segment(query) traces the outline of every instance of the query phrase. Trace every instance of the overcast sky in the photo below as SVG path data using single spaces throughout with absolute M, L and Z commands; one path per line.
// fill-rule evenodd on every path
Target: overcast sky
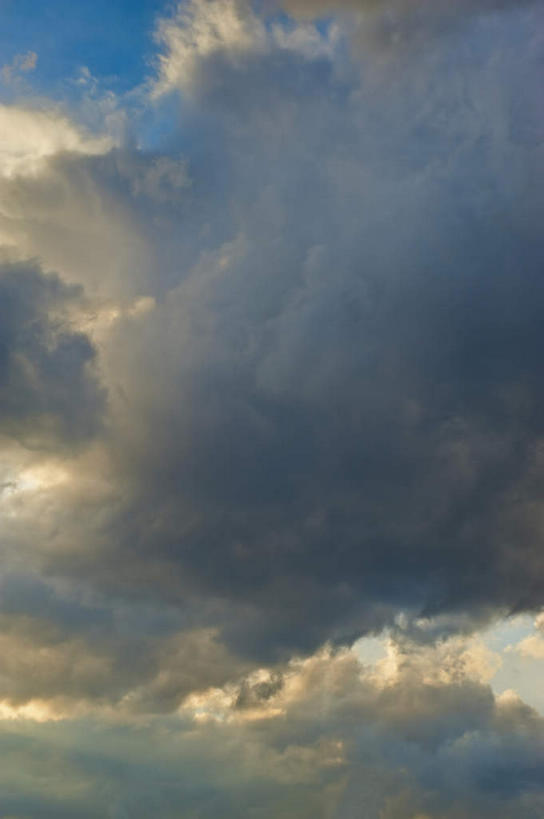
M 541 819 L 544 814 L 544 174 L 544 9 L 537 0 L 217 0 L 0 1 L 0 819 Z

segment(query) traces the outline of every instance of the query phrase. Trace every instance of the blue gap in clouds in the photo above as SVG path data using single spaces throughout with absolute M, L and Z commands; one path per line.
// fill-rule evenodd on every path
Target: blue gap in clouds
M 55 91 L 68 80 L 77 77 L 82 66 L 86 66 L 94 77 L 107 83 L 109 87 L 118 92 L 127 90 L 139 83 L 148 72 L 148 60 L 154 51 L 152 36 L 156 18 L 170 5 L 163 0 L 0 0 L 0 65 L 10 64 L 16 55 L 33 51 L 39 56 L 36 70 L 25 78 L 37 92 L 44 93 Z

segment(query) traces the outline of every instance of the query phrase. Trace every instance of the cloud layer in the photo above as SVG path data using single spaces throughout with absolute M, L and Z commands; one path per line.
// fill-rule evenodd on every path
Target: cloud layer
M 213 817 L 219 809 L 224 817 L 359 817 L 363 808 L 368 819 L 440 816 L 446 819 L 467 819 L 473 816 L 536 819 L 542 812 L 543 720 L 510 692 L 496 699 L 480 676 L 486 669 L 476 645 L 467 649 L 455 644 L 418 655 L 391 644 L 388 657 L 373 667 L 362 666 L 352 651 L 324 651 L 303 661 L 293 661 L 279 677 L 262 668 L 236 685 L 196 692 L 186 700 L 176 717 L 129 724 L 117 717 L 37 724 L 31 731 L 21 721 L 4 722 L 2 779 L 10 784 L 2 806 L 8 816 L 148 816 L 151 811 L 165 817 L 175 816 L 182 805 L 185 816 Z M 39 783 L 45 771 L 49 780 L 46 792 Z M 56 753 L 44 764 L 44 754 L 53 746 Z M 16 765 L 21 755 L 27 760 L 24 771 Z
M 208 141 L 204 166 L 196 148 L 188 166 L 190 184 L 181 189 L 176 237 L 165 232 L 158 216 L 152 240 L 164 239 L 156 269 L 145 287 L 155 300 L 151 309 L 112 324 L 105 363 L 112 401 L 112 469 L 130 493 L 108 531 L 106 566 L 91 545 L 89 572 L 115 574 L 191 605 L 195 593 L 228 608 L 222 627 L 231 646 L 257 654 L 314 647 L 327 638 L 344 639 L 388 623 L 400 607 L 425 615 L 462 612 L 475 618 L 542 605 L 542 561 L 539 535 L 541 395 L 539 367 L 542 243 L 537 225 L 542 199 L 536 180 L 542 156 L 535 86 L 528 80 L 539 48 L 528 52 L 522 68 L 511 34 L 501 53 L 483 51 L 451 73 L 458 46 L 450 44 L 422 88 L 421 63 L 391 85 L 389 76 L 365 85 L 358 73 L 337 73 L 331 57 L 303 55 L 281 49 L 245 53 L 242 62 L 231 62 L 223 47 L 198 50 L 200 66 L 186 113 L 188 133 L 194 120 Z M 180 19 L 181 37 L 194 20 Z M 130 563 L 133 581 L 118 570 Z M 203 111 L 214 126 L 202 128 Z
M 225 817 L 367 819 L 538 819 L 542 814 L 543 719 L 513 692 L 490 687 L 505 658 L 474 633 L 515 613 L 538 612 L 544 605 L 542 533 L 543 402 L 541 370 L 544 242 L 541 229 L 544 120 L 540 96 L 540 10 L 534 4 L 425 2 L 286 6 L 291 16 L 226 0 L 192 0 L 157 21 L 155 70 L 146 83 L 120 99 L 84 85 L 77 101 L 18 100 L 0 108 L 6 138 L 0 149 L 0 535 L 3 559 L 0 583 L 0 746 L 5 765 L 0 781 L 0 817 Z M 534 633 L 521 636 L 507 656 L 539 664 L 542 658 L 541 616 Z M 361 635 L 382 635 L 386 656 L 365 661 Z

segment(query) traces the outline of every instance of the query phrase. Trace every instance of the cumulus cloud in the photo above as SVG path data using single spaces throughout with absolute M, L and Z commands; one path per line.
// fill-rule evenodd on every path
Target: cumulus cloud
M 31 446 L 54 446 L 65 441 L 76 443 L 93 435 L 99 427 L 104 403 L 103 391 L 92 368 L 95 351 L 88 337 L 70 326 L 68 310 L 82 298 L 80 288 L 67 286 L 57 276 L 43 274 L 37 265 L 2 263 L 0 267 L 0 432 Z
M 542 397 L 539 370 L 542 241 L 539 230 L 541 141 L 534 114 L 536 46 L 520 60 L 514 39 L 497 54 L 492 43 L 452 74 L 455 42 L 422 89 L 419 65 L 379 91 L 357 73 L 335 72 L 333 55 L 312 58 L 278 46 L 246 55 L 245 66 L 216 61 L 216 47 L 199 51 L 203 74 L 218 81 L 198 83 L 184 129 L 196 128 L 207 147 L 204 163 L 196 142 L 181 154 L 182 134 L 170 137 L 171 153 L 163 157 L 118 150 L 96 157 L 57 157 L 35 181 L 6 181 L 7 202 L 17 202 L 26 248 L 41 249 L 50 264 L 93 289 L 102 379 L 110 397 L 100 473 L 114 489 L 102 496 L 103 515 L 82 491 L 51 501 L 65 527 L 42 543 L 52 572 L 84 574 L 88 583 L 153 595 L 190 608 L 199 626 L 208 627 L 220 611 L 220 630 L 233 651 L 269 659 L 382 628 L 403 608 L 414 614 L 479 622 L 498 613 L 541 606 L 543 582 L 539 535 Z M 519 37 L 528 23 L 518 18 Z
M 292 19 L 287 23 L 278 19 L 267 23 L 246 0 L 192 0 L 188 3 L 180 2 L 172 16 L 160 19 L 156 34 L 161 50 L 158 60 L 158 76 L 152 87 L 153 96 L 158 97 L 174 89 L 181 89 L 190 97 L 200 84 L 217 80 L 217 70 L 224 64 L 228 69 L 243 70 L 254 58 L 279 51 L 296 53 L 310 59 L 327 56 L 333 53 L 339 34 L 338 28 L 333 25 L 325 35 L 312 24 L 296 24 Z
M 2 132 L 2 144 L 0 150 L 0 174 L 5 177 L 32 175 L 36 174 L 48 158 L 62 152 L 85 154 L 97 154 L 104 153 L 113 145 L 110 137 L 86 135 L 59 112 L 26 108 L 10 105 L 0 105 L 0 128 Z
M 18 105 L 0 109 L 8 136 L 0 163 L 0 231 L 8 249 L 0 267 L 0 526 L 4 575 L 0 585 L 0 714 L 5 816 L 228 816 L 342 819 L 385 819 L 494 817 L 536 819 L 542 815 L 542 719 L 512 692 L 492 692 L 501 657 L 471 633 L 500 617 L 543 607 L 542 514 L 543 398 L 540 359 L 543 301 L 541 47 L 534 33 L 535 9 L 494 16 L 489 28 L 473 19 L 492 5 L 462 3 L 473 22 L 432 50 L 408 54 L 401 71 L 376 72 L 374 51 L 352 60 L 344 39 L 360 25 L 265 17 L 255 8 L 228 0 L 192 1 L 158 23 L 157 75 L 125 101 L 131 134 L 125 142 L 90 133 L 54 106 L 38 111 Z M 385 657 L 365 665 L 350 644 L 363 634 L 381 634 L 390 635 Z M 376 4 L 364 20 L 396 9 L 399 21 L 430 14 L 425 4 Z M 511 655 L 535 654 L 539 631 Z M 444 2 L 433 14 L 445 21 L 454 8 Z
M 540 542 L 541 388 L 539 368 L 542 243 L 539 230 L 541 143 L 535 111 L 537 46 L 527 51 L 521 65 L 515 37 L 498 52 L 474 31 L 475 57 L 450 70 L 459 46 L 454 42 L 422 87 L 420 63 L 376 94 L 375 80 L 333 71 L 331 59 L 278 51 L 250 55 L 243 72 L 206 54 L 202 58 L 220 84 L 198 84 L 186 129 L 208 116 L 206 163 L 191 149 L 186 162 L 191 185 L 181 189 L 175 235 L 163 230 L 153 275 L 145 284 L 155 299 L 153 309 L 115 321 L 103 343 L 103 372 L 111 397 L 111 482 L 125 488 L 124 502 L 111 513 L 108 532 L 83 531 L 75 562 L 100 584 L 117 582 L 186 603 L 200 597 L 221 601 L 223 637 L 234 650 L 265 658 L 313 648 L 325 639 L 345 640 L 393 621 L 398 610 L 476 624 L 493 615 L 541 606 L 543 582 Z M 53 561 L 56 571 L 73 571 L 66 552 Z M 528 24 L 522 14 L 517 20 L 519 37 Z
M 229 59 L 236 60 L 237 56 L 259 51 L 263 46 L 265 38 L 264 26 L 258 17 L 253 14 L 250 5 L 229 0 L 213 0 L 209 2 L 194 1 L 188 4 L 179 4 L 174 18 L 161 20 L 157 33 L 158 42 L 165 48 L 165 53 L 159 57 L 160 78 L 157 88 L 157 94 L 175 85 L 185 86 L 190 84 L 200 61 L 213 56 L 217 53 L 227 55 Z
M 113 149 L 104 154 L 90 155 L 59 151 L 51 155 L 32 176 L 7 177 L 0 182 L 0 235 L 12 258 L 39 257 L 45 267 L 57 271 L 67 282 L 82 285 L 94 311 L 126 305 L 149 294 L 148 283 L 156 264 L 153 259 L 161 245 L 161 233 L 172 224 L 172 209 L 179 212 L 180 204 L 188 194 L 190 183 L 183 160 L 178 157 L 143 156 L 120 149 Z M 150 203 L 157 211 L 150 221 L 147 208 Z
M 441 647 L 439 655 L 426 649 L 415 664 L 407 664 L 392 642 L 387 666 L 363 667 L 352 652 L 324 650 L 309 658 L 291 661 L 280 675 L 264 668 L 222 688 L 203 689 L 188 696 L 175 717 L 156 717 L 128 724 L 117 715 L 101 720 L 88 716 L 75 723 L 31 720 L 4 722 L 2 778 L 10 778 L 8 807 L 27 815 L 76 815 L 147 816 L 151 810 L 163 817 L 174 816 L 181 803 L 187 816 L 223 816 L 300 817 L 356 817 L 363 807 L 369 819 L 404 819 L 408 816 L 438 816 L 459 819 L 477 816 L 537 818 L 542 807 L 543 720 L 510 692 L 496 699 L 477 673 L 459 673 L 463 663 L 452 662 L 456 672 L 436 674 L 436 665 L 446 651 L 451 656 L 470 653 L 470 645 Z M 47 760 L 48 790 L 39 792 L 39 779 L 45 769 L 37 761 L 52 742 L 59 751 Z M 14 769 L 21 754 L 27 759 L 24 778 Z
M 34 71 L 36 67 L 38 57 L 36 53 L 31 50 L 26 53 L 15 55 L 11 62 L 4 65 L 0 69 L 0 76 L 5 85 L 13 82 L 20 74 Z
M 540 660 L 544 660 L 544 615 L 540 614 L 535 621 L 535 628 L 534 633 L 523 638 L 516 647 L 517 651 L 524 657 Z

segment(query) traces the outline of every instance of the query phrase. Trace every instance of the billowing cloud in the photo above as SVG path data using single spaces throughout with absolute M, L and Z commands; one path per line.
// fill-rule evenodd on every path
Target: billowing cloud
M 324 650 L 304 660 L 293 660 L 279 677 L 264 668 L 229 686 L 198 691 L 187 698 L 176 716 L 129 724 L 113 715 L 98 723 L 91 715 L 67 722 L 12 719 L 4 722 L 2 778 L 11 782 L 4 805 L 17 815 L 147 816 L 151 810 L 163 817 L 175 816 L 181 804 L 187 816 L 254 816 L 271 817 L 359 817 L 363 805 L 368 819 L 432 816 L 463 819 L 474 816 L 537 819 L 542 808 L 543 720 L 510 692 L 495 698 L 480 675 L 481 662 L 469 659 L 478 647 L 451 645 L 410 657 L 392 642 L 387 659 L 369 667 L 360 664 L 353 652 Z M 43 751 L 52 745 L 58 750 L 47 756 L 48 791 L 39 791 L 44 769 Z M 23 775 L 16 759 L 27 759 Z M 436 667 L 449 656 L 444 667 Z
M 265 42 L 264 24 L 253 14 L 250 5 L 229 0 L 214 0 L 210 2 L 195 1 L 188 4 L 179 4 L 176 15 L 170 19 L 163 19 L 160 23 L 157 33 L 158 42 L 166 48 L 166 53 L 160 57 L 160 72 L 161 76 L 157 89 L 157 93 L 179 84 L 185 86 L 190 84 L 194 74 L 198 70 L 199 62 L 217 54 L 227 55 L 229 59 L 236 60 L 237 56 L 260 52 Z
M 542 147 L 534 77 L 538 48 L 526 52 L 522 66 L 514 40 L 498 52 L 482 43 L 479 55 L 451 72 L 457 44 L 422 87 L 420 64 L 392 84 L 385 78 L 377 95 L 374 76 L 367 86 L 358 73 L 336 74 L 330 57 L 309 58 L 282 50 L 249 55 L 244 67 L 201 57 L 217 82 L 196 84 L 186 129 L 198 122 L 207 145 L 206 163 L 191 145 L 185 158 L 188 184 L 180 188 L 175 232 L 157 203 L 148 202 L 156 266 L 142 286 L 151 309 L 118 317 L 102 340 L 102 372 L 111 397 L 108 448 L 112 484 L 123 488 L 123 500 L 109 507 L 107 526 L 83 528 L 73 553 L 50 551 L 54 572 L 82 571 L 97 583 L 142 590 L 189 608 L 208 627 L 211 608 L 221 612 L 222 636 L 234 651 L 267 658 L 317 647 L 324 639 L 348 639 L 391 622 L 401 607 L 415 616 L 440 616 L 476 623 L 496 614 L 537 608 L 544 602 L 540 527 L 541 414 L 542 394 L 539 368 L 542 243 L 540 236 L 541 188 L 537 185 Z M 519 37 L 528 22 L 518 19 Z
M 229 69 L 242 70 L 255 59 L 276 52 L 294 53 L 310 59 L 332 55 L 339 33 L 334 25 L 325 35 L 312 24 L 304 23 L 295 24 L 292 20 L 287 23 L 278 19 L 267 22 L 260 17 L 251 4 L 245 0 L 191 0 L 177 4 L 172 16 L 160 19 L 155 38 L 162 49 L 158 59 L 158 77 L 152 88 L 153 96 L 158 97 L 176 88 L 182 89 L 188 97 L 202 84 L 217 81 L 217 74 L 223 64 Z
M 68 286 L 53 274 L 45 275 L 34 264 L 2 263 L 0 267 L 0 432 L 31 446 L 47 446 L 89 438 L 99 427 L 105 396 L 92 367 L 96 351 L 88 337 L 70 327 L 69 310 L 82 296 L 80 288 Z
M 196 82 L 187 122 L 208 146 L 204 164 L 196 142 L 181 153 L 182 134 L 171 137 L 172 151 L 163 157 L 118 150 L 101 157 L 57 157 L 32 183 L 7 182 L 10 203 L 17 200 L 27 248 L 42 248 L 49 262 L 90 287 L 97 302 L 96 322 L 85 325 L 99 342 L 101 375 L 110 400 L 100 473 L 108 485 L 98 518 L 95 497 L 87 502 L 81 470 L 68 496 L 60 488 L 49 501 L 64 526 L 43 541 L 42 553 L 54 573 L 84 573 L 87 583 L 157 596 L 188 609 L 198 627 L 218 626 L 233 651 L 266 658 L 383 628 L 401 608 L 417 615 L 485 619 L 494 613 L 537 608 L 544 600 L 539 521 L 541 427 L 539 366 L 542 244 L 538 227 L 543 195 L 536 182 L 542 154 L 533 78 L 538 50 L 528 50 L 521 65 L 515 41 L 498 55 L 492 50 L 451 74 L 456 45 L 422 89 L 419 65 L 375 96 L 375 79 L 334 70 L 334 55 L 308 56 L 276 46 L 246 54 L 244 64 L 217 60 L 216 48 L 198 48 L 204 82 Z M 197 37 L 200 25 L 182 17 L 179 37 Z M 65 192 L 51 214 L 49 190 Z M 39 224 L 47 211 L 48 238 Z M 26 522 L 29 543 L 37 536 Z
M 535 633 L 524 637 L 516 647 L 522 656 L 540 660 L 544 660 L 544 615 L 540 614 L 535 621 Z
M 67 117 L 56 111 L 24 108 L 17 106 L 0 105 L 0 128 L 2 132 L 2 143 L 0 149 L 0 174 L 5 177 L 33 175 L 42 167 L 44 160 L 61 152 L 84 154 L 97 154 L 106 152 L 113 144 L 108 136 L 99 137 L 86 135 L 69 121 Z
M 517 612 L 534 615 L 544 607 L 542 524 L 543 392 L 540 361 L 543 304 L 541 43 L 535 33 L 539 9 L 492 3 L 347 5 L 324 21 L 325 7 L 291 7 L 298 19 L 230 0 L 191 0 L 157 22 L 153 76 L 136 89 L 107 103 L 123 122 L 124 138 L 111 136 L 108 123 L 92 130 L 104 107 L 94 84 L 80 102 L 3 105 L 6 139 L 0 149 L 0 235 L 5 246 L 0 267 L 0 626 L 1 814 L 6 817 L 231 817 L 350 819 L 383 819 L 538 819 L 542 812 L 543 719 L 512 691 L 513 662 L 540 663 L 541 617 L 506 648 L 492 648 L 481 628 Z M 376 35 L 386 18 L 412 43 L 454 23 L 459 36 L 433 39 L 433 48 L 398 50 L 403 59 L 386 64 L 374 49 L 348 49 L 354 37 Z M 364 635 L 373 635 L 383 654 L 365 661 Z

